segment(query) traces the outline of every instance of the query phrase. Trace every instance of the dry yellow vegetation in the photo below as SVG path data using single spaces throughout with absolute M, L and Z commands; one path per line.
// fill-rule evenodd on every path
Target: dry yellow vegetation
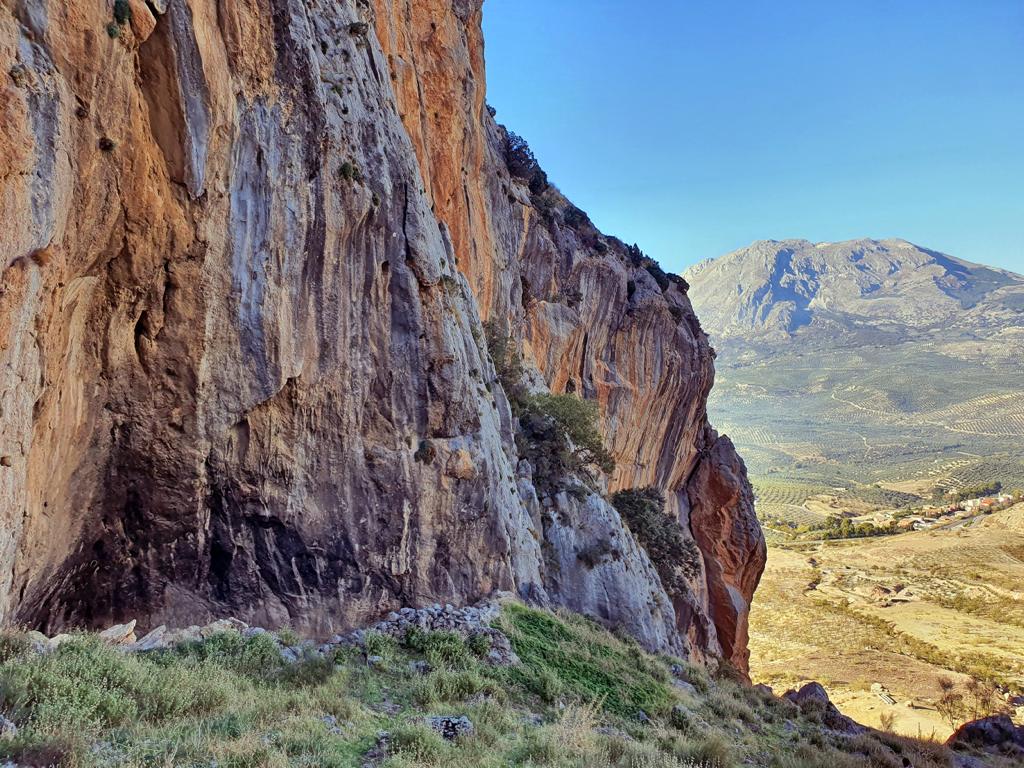
M 946 738 L 952 727 L 934 707 L 941 694 L 939 680 L 987 679 L 1018 695 L 1024 688 L 1024 504 L 950 528 L 871 539 L 804 545 L 795 544 L 770 546 L 768 565 L 751 614 L 751 668 L 753 679 L 782 689 L 812 678 L 824 684 L 839 708 L 862 723 L 876 727 L 889 723 L 895 732 Z

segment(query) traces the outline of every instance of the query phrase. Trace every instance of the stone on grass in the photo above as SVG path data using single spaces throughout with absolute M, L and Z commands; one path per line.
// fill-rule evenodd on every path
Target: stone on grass
M 0 715 L 0 738 L 9 738 L 17 735 L 18 729 L 14 722 L 7 718 L 6 716 Z
M 167 638 L 168 631 L 166 625 L 160 625 L 152 630 L 132 645 L 131 650 L 138 652 L 145 652 L 167 648 L 169 645 Z
M 463 736 L 469 735 L 474 732 L 474 726 L 467 716 L 435 716 L 426 718 L 426 722 L 433 730 L 441 735 L 445 739 L 451 741 Z
M 963 724 L 947 740 L 946 745 L 955 750 L 972 748 L 990 752 L 996 752 L 1017 757 L 1024 758 L 1024 726 L 1015 725 L 1008 715 L 997 715 L 983 718 Z
M 137 621 L 133 619 L 127 623 L 115 625 L 105 630 L 98 635 L 101 640 L 112 645 L 118 645 L 134 643 L 136 640 L 134 629 Z
M 867 729 L 839 711 L 830 700 L 823 686 L 816 682 L 809 682 L 798 690 L 789 690 L 782 697 L 794 704 L 803 712 L 820 712 L 823 724 L 829 729 L 841 733 L 852 735 L 864 733 Z

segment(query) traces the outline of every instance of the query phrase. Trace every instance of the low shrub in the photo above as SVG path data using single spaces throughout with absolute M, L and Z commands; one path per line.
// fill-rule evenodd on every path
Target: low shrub
M 132 18 L 132 9 L 129 0 L 115 0 L 113 8 L 113 12 L 114 18 L 117 24 L 122 26 L 131 22 Z
M 412 722 L 399 725 L 390 733 L 389 744 L 390 751 L 402 757 L 410 757 L 427 764 L 432 764 L 448 751 L 448 746 L 440 735 L 425 724 Z
M 624 521 L 648 554 L 658 573 L 666 590 L 671 594 L 678 594 L 689 590 L 688 581 L 700 573 L 700 553 L 693 539 L 684 532 L 678 521 L 664 513 L 665 499 L 657 488 L 623 490 L 613 495 L 611 501 Z
M 592 623 L 570 623 L 538 610 L 516 605 L 508 605 L 500 618 L 500 627 L 508 636 L 522 664 L 499 671 L 512 683 L 523 686 L 548 702 L 563 696 L 585 703 L 599 702 L 600 709 L 631 719 L 641 710 L 652 716 L 666 714 L 671 708 L 672 697 L 667 685 L 636 659 L 629 647 L 604 631 L 594 631 Z

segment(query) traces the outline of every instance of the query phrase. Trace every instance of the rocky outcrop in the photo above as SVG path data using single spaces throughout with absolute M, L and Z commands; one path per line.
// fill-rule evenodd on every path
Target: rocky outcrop
M 494 121 L 484 101 L 484 68 L 478 0 L 434 0 L 413 4 L 378 1 L 377 27 L 388 58 L 402 115 L 413 141 L 433 205 L 450 231 L 457 262 L 469 280 L 484 316 L 498 319 L 517 336 L 549 389 L 596 399 L 601 407 L 604 433 L 617 462 L 609 490 L 653 485 L 665 491 L 669 510 L 689 529 L 691 501 L 710 491 L 718 495 L 701 508 L 706 517 L 720 517 L 715 532 L 695 537 L 706 557 L 726 556 L 730 564 L 715 567 L 710 579 L 717 596 L 710 597 L 703 577 L 696 578 L 692 595 L 675 600 L 679 626 L 691 646 L 717 651 L 715 633 L 722 635 L 728 656 L 742 669 L 746 668 L 746 615 L 764 563 L 764 542 L 757 523 L 745 469 L 728 439 L 717 444 L 708 427 L 705 406 L 714 379 L 713 352 L 691 306 L 684 281 L 665 278 L 638 251 L 598 232 L 584 214 L 553 189 L 539 195 L 510 173 L 505 163 L 506 131 Z M 729 505 L 722 513 L 713 505 L 720 501 Z
M 806 715 L 817 717 L 824 726 L 830 730 L 846 734 L 854 735 L 864 733 L 867 729 L 839 711 L 837 707 L 833 704 L 823 686 L 816 682 L 808 682 L 798 690 L 790 690 L 783 694 L 783 698 L 795 705 Z
M 4 91 L 23 112 L 23 167 L 5 181 L 8 220 L 34 209 L 53 226 L 28 227 L 35 241 L 8 243 L 1 327 L 5 340 L 3 441 L 13 460 L 4 473 L 5 522 L 16 544 L 6 564 L 6 618 L 52 628 L 139 615 L 148 623 L 180 623 L 232 611 L 268 623 L 293 622 L 318 633 L 374 617 L 391 604 L 444 594 L 460 600 L 539 581 L 539 548 L 509 481 L 515 467 L 507 411 L 479 393 L 489 364 L 474 337 L 477 312 L 419 184 L 416 161 L 379 63 L 380 48 L 361 31 L 358 6 L 291 2 L 230 8 L 172 0 L 149 39 L 141 44 L 127 28 L 107 36 L 108 8 L 27 3 L 19 20 L 6 16 L 9 61 L 32 71 L 27 84 Z M 452 453 L 470 451 L 479 471 L 463 481 L 445 471 Z M 38 107 L 40 82 L 53 94 L 50 112 Z M 416 453 L 423 443 L 431 447 L 431 461 Z
M 963 724 L 946 740 L 946 745 L 955 750 L 976 750 L 1020 759 L 1024 757 L 1024 726 L 1016 725 L 1008 715 L 995 715 Z
M 420 2 L 288 0 L 130 2 L 130 19 L 85 0 L 5 0 L 0 22 L 0 72 L 4 72 L 0 215 L 17 226 L 0 243 L 3 286 L 0 296 L 0 618 L 50 630 L 139 619 L 140 628 L 201 622 L 224 615 L 326 635 L 370 622 L 396 607 L 450 601 L 466 605 L 501 589 L 572 607 L 634 632 L 650 648 L 745 659 L 745 611 L 757 579 L 760 545 L 742 466 L 727 441 L 711 439 L 704 404 L 713 380 L 712 354 L 680 280 L 664 283 L 637 251 L 601 234 L 554 189 L 539 198 L 504 167 L 505 133 L 486 110 L 479 1 L 427 0 Z M 537 492 L 514 444 L 514 420 L 483 343 L 481 318 L 497 319 L 521 342 L 537 387 L 576 392 L 600 403 L 604 436 L 618 463 L 608 489 L 654 484 L 666 492 L 671 512 L 694 534 L 706 562 L 685 600 L 668 599 L 646 554 L 600 495 L 556 499 Z M 589 566 L 578 557 L 612 547 Z
M 756 519 L 750 512 L 753 508 L 753 495 L 746 478 L 745 469 L 730 440 L 708 428 L 705 433 L 701 458 L 687 488 L 691 506 L 691 528 L 704 557 L 711 612 L 715 622 L 724 657 L 742 671 L 749 668 L 749 651 L 747 647 L 750 602 L 765 566 L 767 554 L 765 540 Z

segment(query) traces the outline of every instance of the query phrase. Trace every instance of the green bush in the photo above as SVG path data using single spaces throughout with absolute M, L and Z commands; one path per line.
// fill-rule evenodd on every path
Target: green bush
M 390 659 L 394 657 L 398 648 L 398 643 L 394 638 L 389 635 L 374 631 L 369 631 L 364 634 L 363 641 L 364 648 L 367 655 L 372 655 L 379 656 L 385 659 Z
M 3 663 L 24 653 L 31 647 L 30 641 L 24 634 L 9 631 L 0 634 L 0 663 Z
M 117 24 L 122 26 L 129 23 L 132 19 L 132 12 L 130 4 L 127 0 L 115 0 L 113 10 L 114 18 Z
M 193 660 L 171 664 L 139 657 L 127 657 L 91 636 L 67 641 L 51 654 L 31 656 L 22 661 L 12 661 L 0 666 L 0 697 L 5 708 L 17 723 L 30 723 L 33 729 L 48 732 L 66 730 L 85 735 L 106 728 L 123 726 L 140 720 L 155 723 L 183 715 L 209 712 L 222 704 L 228 696 L 228 677 L 214 671 L 204 672 L 205 666 Z
M 261 634 L 246 639 L 236 632 L 219 632 L 206 639 L 182 644 L 171 650 L 152 655 L 154 661 L 169 667 L 185 658 L 196 663 L 212 664 L 227 669 L 236 674 L 259 680 L 274 679 L 285 666 L 278 645 L 269 633 Z
M 438 669 L 415 681 L 412 690 L 414 699 L 422 706 L 426 707 L 438 702 L 455 703 L 465 701 L 470 698 L 482 694 L 500 699 L 504 698 L 504 693 L 497 680 L 485 675 L 479 667 L 474 666 L 469 668 L 460 670 Z
M 599 411 L 595 402 L 581 399 L 573 394 L 553 394 L 530 395 L 523 384 L 524 370 L 522 358 L 517 344 L 499 322 L 493 318 L 484 323 L 487 346 L 499 381 L 520 424 L 516 439 L 520 451 L 533 467 L 535 485 L 550 492 L 565 489 L 569 475 L 577 473 L 590 473 L 595 469 L 608 473 L 615 469 L 614 459 L 604 445 L 598 426 Z
M 360 183 L 363 181 L 363 175 L 359 167 L 351 161 L 346 160 L 339 166 L 339 176 L 346 181 Z
M 490 636 L 481 632 L 477 632 L 468 637 L 465 642 L 467 649 L 477 657 L 482 657 L 489 653 L 492 646 L 492 642 Z
M 498 380 L 509 401 L 514 414 L 520 413 L 525 405 L 528 394 L 523 383 L 524 370 L 522 357 L 516 342 L 497 319 L 492 318 L 484 323 L 485 338 L 488 351 L 494 365 Z
M 428 764 L 432 763 L 446 753 L 447 745 L 441 736 L 425 724 L 419 723 L 406 723 L 395 728 L 390 734 L 389 744 L 392 751 L 402 756 L 411 757 Z
M 418 447 L 413 456 L 416 461 L 426 464 L 431 464 L 436 456 L 436 450 L 429 440 L 421 440 Z
M 687 536 L 678 522 L 664 512 L 665 500 L 657 488 L 623 490 L 613 495 L 611 501 L 624 521 L 648 554 L 658 573 L 666 590 L 671 594 L 685 592 L 689 589 L 687 581 L 700 573 L 700 554 L 695 542 Z
M 335 671 L 333 659 L 317 654 L 309 649 L 296 661 L 283 667 L 278 676 L 278 680 L 286 685 L 294 687 L 314 687 L 322 684 L 329 680 Z
M 505 137 L 504 154 L 507 167 L 511 175 L 526 182 L 531 192 L 536 195 L 541 194 L 548 189 L 549 184 L 546 173 L 542 170 L 535 156 L 524 138 L 508 130 Z
M 574 460 L 567 469 L 574 470 L 586 470 L 594 466 L 607 474 L 615 469 L 614 459 L 604 445 L 598 426 L 599 413 L 597 405 L 594 401 L 584 400 L 572 394 L 542 394 L 530 397 L 527 407 L 535 413 L 552 420 L 564 433 L 573 444 L 571 454 Z
M 422 651 L 428 663 L 435 668 L 460 669 L 466 667 L 471 658 L 462 637 L 453 632 L 436 631 L 426 634 L 423 644 Z
M 570 204 L 563 215 L 566 225 L 574 229 L 577 229 L 584 226 L 592 226 L 588 215 L 576 206 Z

